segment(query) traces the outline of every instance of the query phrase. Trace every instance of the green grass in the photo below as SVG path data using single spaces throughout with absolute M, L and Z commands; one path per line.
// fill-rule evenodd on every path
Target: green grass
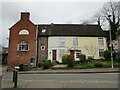
M 92 62 L 88 63 L 78 64 L 75 65 L 76 68 L 90 68 L 94 67 L 94 63 Z
M 97 61 L 99 60 L 96 60 L 92 61 L 88 63 L 87 62 L 82 64 L 78 63 L 80 64 L 75 64 L 75 68 L 95 68 L 94 64 L 97 62 L 102 63 L 103 64 L 103 68 L 110 68 L 111 66 L 111 61 L 99 61 L 101 60 Z M 118 67 L 119 66 L 118 62 L 114 62 L 114 67 Z

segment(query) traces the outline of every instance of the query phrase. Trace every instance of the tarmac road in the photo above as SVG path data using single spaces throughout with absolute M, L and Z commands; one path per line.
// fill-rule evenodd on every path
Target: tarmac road
M 118 73 L 89 73 L 85 74 L 19 74 L 18 87 L 19 88 L 118 88 Z M 11 88 L 13 87 L 12 78 L 12 73 L 8 72 L 10 73 L 5 74 L 3 77 L 3 88 Z

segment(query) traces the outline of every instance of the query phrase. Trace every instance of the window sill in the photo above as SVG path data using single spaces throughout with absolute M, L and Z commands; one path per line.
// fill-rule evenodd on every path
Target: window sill
M 18 50 L 18 52 L 28 52 L 30 50 Z
M 97 46 L 103 47 L 105 45 L 99 45 Z
M 79 46 L 77 45 L 72 45 L 75 46 Z
M 61 47 L 66 47 L 64 46 L 58 46 Z

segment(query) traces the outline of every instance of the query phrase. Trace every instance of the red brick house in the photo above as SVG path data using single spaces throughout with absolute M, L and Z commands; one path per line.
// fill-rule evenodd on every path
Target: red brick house
M 14 68 L 15 66 L 19 66 L 21 64 L 28 64 L 29 67 L 35 63 L 36 53 L 36 30 L 37 30 L 35 25 L 29 20 L 30 14 L 29 12 L 23 12 L 22 11 L 20 20 L 9 29 L 10 31 L 9 42 L 8 57 L 8 68 L 11 69 L 9 68 Z

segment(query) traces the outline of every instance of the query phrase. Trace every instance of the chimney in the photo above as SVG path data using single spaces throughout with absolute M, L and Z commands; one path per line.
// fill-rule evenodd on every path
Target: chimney
M 21 12 L 21 20 L 29 20 L 30 13 L 28 12 Z
M 53 22 L 52 24 L 51 22 L 51 26 L 54 26 Z

